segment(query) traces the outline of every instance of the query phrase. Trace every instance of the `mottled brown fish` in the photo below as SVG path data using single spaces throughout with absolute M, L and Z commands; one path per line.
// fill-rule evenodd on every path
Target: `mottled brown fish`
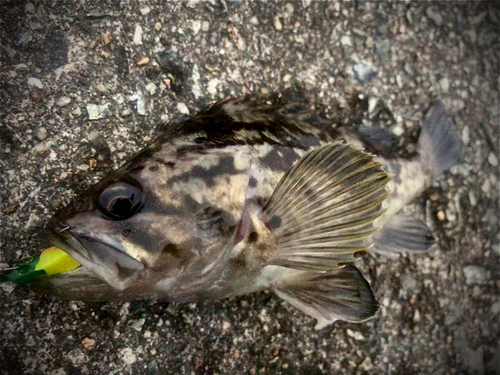
M 54 216 L 47 229 L 51 243 L 67 252 L 83 266 L 72 271 L 39 278 L 35 284 L 38 289 L 65 299 L 95 301 L 145 299 L 180 301 L 214 300 L 268 289 L 325 325 L 339 319 L 358 323 L 374 316 L 379 306 L 368 283 L 352 263 L 372 246 L 380 252 L 426 251 L 433 243 L 432 234 L 423 222 L 397 212 L 426 188 L 432 179 L 453 165 L 462 154 L 462 144 L 441 104 L 434 105 L 427 116 L 418 144 L 418 155 L 408 160 L 390 158 L 379 144 L 388 133 L 380 130 L 371 130 L 360 133 L 308 120 L 307 116 L 246 99 L 229 99 L 214 104 L 180 124 L 172 125 L 146 148 Z M 376 157 L 364 152 L 363 148 L 380 152 Z

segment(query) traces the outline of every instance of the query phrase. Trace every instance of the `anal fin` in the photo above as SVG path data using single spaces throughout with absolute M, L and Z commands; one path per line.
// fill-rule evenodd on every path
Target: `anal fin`
M 435 242 L 432 232 L 424 222 L 408 214 L 401 213 L 392 217 L 378 232 L 374 234 L 372 238 L 374 245 L 371 250 L 383 254 L 398 254 L 404 252 L 409 252 L 411 253 L 428 251 L 432 247 Z
M 342 320 L 350 322 L 361 322 L 371 318 L 377 313 L 379 306 L 369 284 L 356 267 L 348 265 L 343 268 L 322 273 L 318 272 L 305 272 L 295 276 L 278 280 L 271 287 L 274 293 L 298 309 L 316 319 L 321 327 L 332 323 L 337 320 Z

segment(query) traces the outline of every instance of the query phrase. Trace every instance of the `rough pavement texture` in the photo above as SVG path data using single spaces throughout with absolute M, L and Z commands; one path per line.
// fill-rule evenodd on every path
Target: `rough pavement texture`
M 167 122 L 196 111 L 210 101 L 229 95 L 279 93 L 298 87 L 311 99 L 312 109 L 338 121 L 385 127 L 401 137 L 402 152 L 412 150 L 425 109 L 436 99 L 445 103 L 466 145 L 464 161 L 434 183 L 409 209 L 430 223 L 439 241 L 432 254 L 396 258 L 367 256 L 361 266 L 383 306 L 376 319 L 358 325 L 339 322 L 321 331 L 314 331 L 314 321 L 270 294 L 261 293 L 212 304 L 183 305 L 151 302 L 113 303 L 79 303 L 38 296 L 23 287 L 10 291 L 5 283 L 0 290 L 0 374 L 349 374 L 353 373 L 430 374 L 499 374 L 500 246 L 498 221 L 499 89 L 499 6 L 493 2 L 457 3 L 337 3 L 315 2 L 249 3 L 234 1 L 167 3 L 140 1 L 14 1 L 0 4 L 1 67 L 0 156 L 2 196 L 0 268 L 32 258 L 40 249 L 35 235 L 54 211 L 142 146 Z

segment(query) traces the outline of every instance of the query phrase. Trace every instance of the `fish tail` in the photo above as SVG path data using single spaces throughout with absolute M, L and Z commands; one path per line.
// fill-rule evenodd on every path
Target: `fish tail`
M 437 177 L 457 163 L 463 154 L 463 143 L 459 135 L 445 109 L 442 103 L 435 103 L 428 112 L 418 143 L 418 150 L 421 157 L 424 168 L 431 173 L 433 177 Z

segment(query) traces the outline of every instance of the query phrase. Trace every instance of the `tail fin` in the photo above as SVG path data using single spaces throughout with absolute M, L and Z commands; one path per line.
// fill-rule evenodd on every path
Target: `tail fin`
M 463 144 L 458 133 L 454 127 L 442 103 L 437 103 L 432 106 L 427 115 L 418 143 L 418 148 L 424 164 L 430 171 L 434 178 L 438 176 L 458 162 L 463 154 Z

